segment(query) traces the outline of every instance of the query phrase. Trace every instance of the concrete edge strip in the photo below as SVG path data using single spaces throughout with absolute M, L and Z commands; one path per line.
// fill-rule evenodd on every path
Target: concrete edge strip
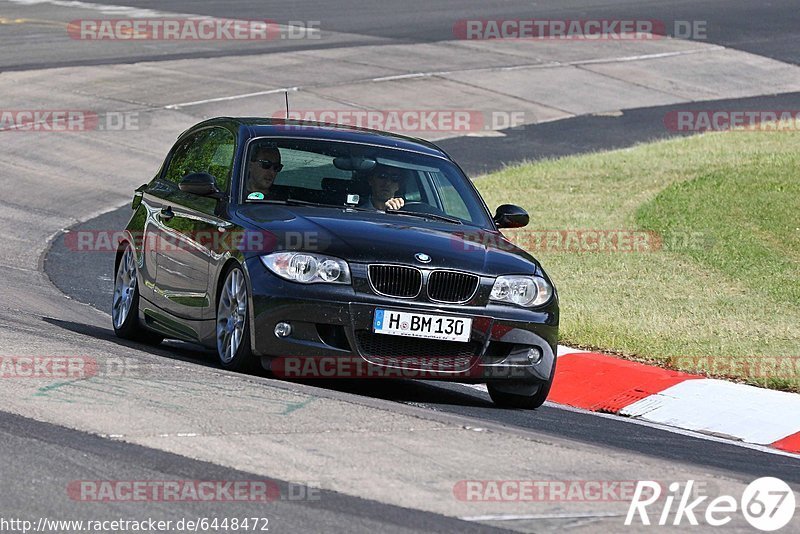
M 548 401 L 597 412 L 609 413 L 733 440 L 775 448 L 789 452 L 800 453 L 800 395 L 720 380 L 706 378 L 700 375 L 665 369 L 598 353 L 570 351 L 565 346 L 560 352 L 556 376 Z

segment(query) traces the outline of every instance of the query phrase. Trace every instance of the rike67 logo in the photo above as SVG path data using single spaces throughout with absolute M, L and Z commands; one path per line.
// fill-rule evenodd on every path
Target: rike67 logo
M 762 531 L 775 531 L 787 526 L 792 519 L 795 509 L 795 496 L 790 486 L 780 479 L 772 477 L 762 477 L 750 483 L 743 492 L 739 500 L 729 495 L 718 496 L 706 504 L 703 514 L 701 505 L 710 497 L 704 495 L 694 498 L 693 492 L 694 480 L 689 480 L 682 489 L 680 482 L 674 482 L 669 485 L 669 492 L 663 500 L 663 508 L 652 519 L 653 523 L 662 526 L 669 524 L 676 526 L 688 525 L 696 526 L 700 524 L 698 517 L 710 526 L 723 526 L 731 522 L 734 514 L 740 512 L 751 526 Z M 653 481 L 638 481 L 624 524 L 630 526 L 636 518 L 644 525 L 651 525 L 651 518 L 647 509 L 662 498 L 662 489 L 660 483 Z

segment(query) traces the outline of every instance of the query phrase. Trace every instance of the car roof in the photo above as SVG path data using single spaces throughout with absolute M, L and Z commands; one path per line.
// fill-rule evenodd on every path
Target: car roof
M 248 117 L 217 117 L 202 122 L 192 127 L 189 131 L 205 126 L 222 123 L 246 128 L 249 133 L 249 138 L 266 136 L 273 137 L 298 137 L 335 140 L 371 144 L 379 146 L 409 150 L 421 153 L 451 159 L 444 151 L 431 142 L 421 139 L 388 132 L 346 125 L 270 118 Z

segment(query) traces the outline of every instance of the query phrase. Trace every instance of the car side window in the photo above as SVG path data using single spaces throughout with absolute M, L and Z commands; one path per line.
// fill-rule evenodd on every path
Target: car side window
M 201 131 L 193 135 L 189 136 L 175 147 L 168 167 L 164 175 L 164 180 L 176 185 L 188 174 L 199 172 L 206 172 L 214 176 L 220 190 L 227 191 L 233 165 L 235 146 L 235 136 L 225 128 L 213 127 Z

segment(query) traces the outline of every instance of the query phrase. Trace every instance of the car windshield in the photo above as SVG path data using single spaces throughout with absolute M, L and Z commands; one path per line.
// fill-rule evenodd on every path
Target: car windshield
M 448 160 L 405 150 L 338 141 L 279 137 L 254 139 L 249 145 L 244 172 L 242 200 L 247 203 L 282 202 L 372 210 L 386 207 L 382 203 L 391 198 L 403 199 L 402 209 L 386 211 L 401 216 L 429 217 L 434 220 L 492 228 L 490 218 L 479 196 L 460 170 Z

